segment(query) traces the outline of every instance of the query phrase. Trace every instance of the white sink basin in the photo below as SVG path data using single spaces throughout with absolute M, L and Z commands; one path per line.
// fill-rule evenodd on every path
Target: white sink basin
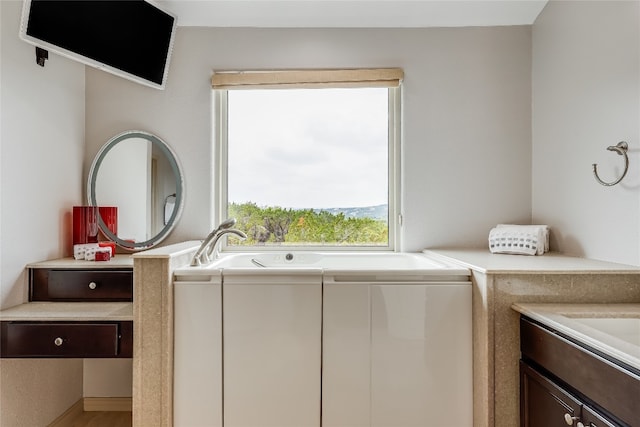
M 572 320 L 579 323 L 597 330 L 637 346 L 640 346 L 640 318 L 572 318 Z

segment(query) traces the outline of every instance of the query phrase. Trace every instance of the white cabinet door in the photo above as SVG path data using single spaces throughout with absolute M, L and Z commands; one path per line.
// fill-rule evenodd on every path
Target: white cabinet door
M 371 287 L 372 321 L 371 399 L 372 407 L 372 426 L 423 426 L 456 427 L 472 426 L 472 350 L 471 319 L 471 285 L 436 285 L 395 285 L 376 285 Z
M 223 288 L 223 323 L 224 427 L 320 427 L 321 331 L 322 279 L 320 270 L 314 274 L 289 275 L 263 274 L 256 276 L 225 273 Z
M 219 275 L 210 282 L 174 282 L 174 425 L 178 427 L 222 427 L 222 326 L 221 283 Z
M 325 283 L 323 297 L 323 365 L 322 388 L 322 427 L 369 427 L 371 423 L 370 413 L 371 323 L 370 288 L 367 284 L 329 284 Z
M 467 284 L 414 284 L 332 283 L 325 281 L 324 293 L 323 368 L 323 427 L 353 426 L 396 427 L 428 426 L 449 427 L 472 427 L 472 347 L 471 324 L 471 286 Z

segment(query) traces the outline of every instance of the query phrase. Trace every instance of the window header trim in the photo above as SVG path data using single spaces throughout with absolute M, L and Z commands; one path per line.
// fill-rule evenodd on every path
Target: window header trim
M 313 88 L 346 88 L 369 87 L 399 87 L 404 77 L 404 71 L 399 68 L 382 68 L 380 69 L 318 69 L 296 70 L 265 70 L 243 71 L 215 71 L 211 79 L 212 88 L 221 90 L 244 89 Z

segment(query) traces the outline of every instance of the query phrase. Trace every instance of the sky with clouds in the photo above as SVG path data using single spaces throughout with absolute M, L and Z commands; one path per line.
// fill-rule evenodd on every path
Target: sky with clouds
M 278 206 L 288 208 L 313 208 L 362 207 L 387 203 L 388 153 L 388 90 L 384 88 L 368 89 L 311 89 L 245 90 L 229 91 L 229 114 L 228 127 L 229 201 L 241 203 L 250 201 L 260 206 Z

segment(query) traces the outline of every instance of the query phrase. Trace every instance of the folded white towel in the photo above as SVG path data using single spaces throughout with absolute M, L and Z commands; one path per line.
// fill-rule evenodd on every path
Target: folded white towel
M 502 253 L 532 255 L 541 255 L 548 250 L 549 244 L 549 227 L 542 225 L 521 225 L 499 224 L 489 232 L 489 248 L 492 253 Z
M 544 237 L 544 243 L 543 252 L 538 252 L 538 254 L 542 254 L 549 251 L 549 225 L 525 225 L 503 224 L 499 224 L 495 227 L 499 228 L 502 227 L 516 227 L 523 230 L 530 230 L 536 233 L 541 232 Z

